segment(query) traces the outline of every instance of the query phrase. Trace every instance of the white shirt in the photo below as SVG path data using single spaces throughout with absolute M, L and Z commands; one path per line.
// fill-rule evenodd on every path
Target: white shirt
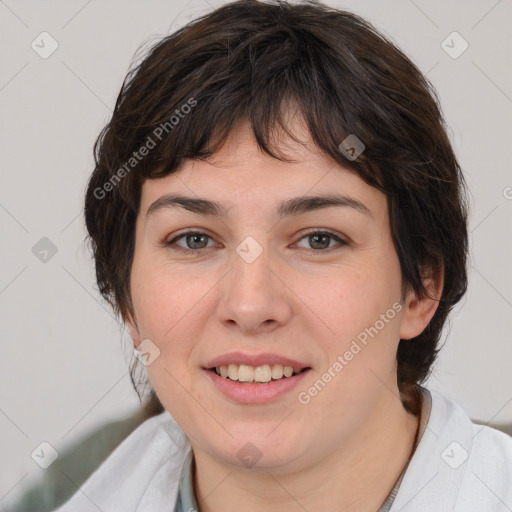
M 512 438 L 494 429 L 474 424 L 460 407 L 431 390 L 432 408 L 426 429 L 408 466 L 390 512 L 512 512 Z M 172 512 L 176 502 L 182 469 L 190 449 L 186 436 L 167 411 L 146 421 L 124 440 L 84 484 L 74 496 L 55 512 L 91 512 L 99 509 L 103 512 Z

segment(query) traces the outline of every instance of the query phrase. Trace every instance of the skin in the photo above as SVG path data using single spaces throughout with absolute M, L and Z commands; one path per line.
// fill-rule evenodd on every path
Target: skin
M 277 161 L 259 150 L 247 125 L 242 123 L 210 161 L 186 161 L 177 173 L 144 183 L 137 223 L 131 286 L 135 318 L 128 322 L 135 345 L 148 338 L 161 352 L 147 370 L 159 399 L 189 437 L 196 463 L 195 491 L 201 511 L 238 511 L 241 503 L 250 511 L 286 510 L 375 511 L 384 501 L 410 457 L 419 419 L 404 410 L 396 384 L 396 353 L 399 340 L 417 336 L 432 318 L 438 302 L 409 293 L 403 301 L 400 264 L 392 241 L 385 195 L 363 182 L 356 174 L 330 160 L 315 147 L 299 119 L 293 119 L 290 127 L 305 144 L 299 144 L 284 136 L 278 138 L 279 149 L 295 163 Z M 211 358 L 237 350 L 251 354 L 272 351 L 308 364 L 312 369 L 298 387 L 272 403 L 244 405 L 228 400 L 212 384 L 202 367 Z M 396 303 L 404 306 L 308 404 L 299 403 L 297 394 L 310 388 L 361 333 Z M 328 207 L 277 220 L 274 213 L 277 203 L 298 196 L 325 194 L 336 191 L 365 205 L 370 214 L 345 206 Z M 168 193 L 214 200 L 226 206 L 226 216 L 199 215 L 179 207 L 161 208 L 147 215 L 150 204 Z M 264 252 L 249 265 L 235 250 L 248 235 L 256 239 Z M 263 454 L 257 464 L 248 469 L 238 457 L 237 452 L 249 441 Z M 170 245 L 165 245 L 187 230 L 205 229 L 208 236 L 195 241 L 182 237 Z M 300 233 L 329 230 L 347 243 L 341 245 L 335 238 L 315 239 Z M 439 297 L 442 285 L 441 278 L 428 281 L 430 294 Z M 197 255 L 179 253 L 179 247 L 197 251 Z

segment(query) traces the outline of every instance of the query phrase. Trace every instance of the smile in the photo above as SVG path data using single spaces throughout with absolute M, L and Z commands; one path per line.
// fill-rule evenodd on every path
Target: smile
M 267 383 L 271 381 L 289 378 L 293 375 L 301 372 L 303 370 L 295 370 L 290 366 L 285 366 L 281 364 L 273 364 L 275 365 L 266 364 L 255 367 L 243 364 L 232 364 L 218 366 L 211 369 L 223 378 L 233 381 L 256 384 L 259 383 Z
M 209 370 L 204 370 L 204 374 L 207 376 L 214 387 L 221 395 L 233 402 L 239 404 L 264 404 L 274 402 L 281 398 L 285 398 L 287 394 L 299 386 L 299 384 L 310 372 L 312 368 L 305 368 L 297 373 L 293 373 L 287 377 L 284 375 L 284 366 L 282 370 L 283 377 L 264 382 L 260 382 L 254 381 L 254 375 L 250 381 L 231 380 L 229 376 L 223 377 L 217 373 L 216 368 L 212 368 Z M 239 366 L 245 365 L 234 365 L 236 370 L 240 370 Z M 267 379 L 269 370 L 264 370 Z M 248 367 L 252 371 L 259 367 Z M 229 365 L 227 365 L 228 371 L 229 373 Z M 244 372 L 242 368 L 242 377 Z

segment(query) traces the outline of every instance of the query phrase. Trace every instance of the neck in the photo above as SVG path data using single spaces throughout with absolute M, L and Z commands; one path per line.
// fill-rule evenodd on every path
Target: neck
M 365 423 L 342 445 L 333 450 L 329 456 L 316 465 L 306 467 L 292 473 L 273 475 L 271 471 L 237 472 L 213 459 L 209 455 L 193 446 L 196 469 L 195 478 L 196 499 L 201 512 L 212 512 L 220 510 L 227 512 L 238 512 L 241 506 L 251 512 L 262 512 L 277 507 L 283 509 L 328 510 L 350 512 L 376 512 L 383 503 L 395 484 L 411 456 L 419 426 L 419 417 L 408 413 L 396 397 L 386 389 L 379 404 Z

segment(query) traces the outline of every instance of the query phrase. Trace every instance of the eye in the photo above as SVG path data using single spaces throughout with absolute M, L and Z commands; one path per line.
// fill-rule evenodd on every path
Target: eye
M 180 234 L 169 241 L 164 245 L 185 254 L 198 254 L 202 251 L 215 245 L 212 238 L 204 232 L 200 231 L 189 231 Z M 327 252 L 338 244 L 338 246 L 345 246 L 349 244 L 339 236 L 331 232 L 323 230 L 317 230 L 299 234 L 299 240 L 295 245 L 300 248 L 299 243 L 305 240 L 309 247 L 300 247 L 302 248 L 309 249 L 315 252 Z
M 303 233 L 297 244 L 302 240 L 306 240 L 306 243 L 311 247 L 303 247 L 309 249 L 313 249 L 314 251 L 327 252 L 325 249 L 331 249 L 332 247 L 331 242 L 335 241 L 341 246 L 345 246 L 349 244 L 347 242 L 335 234 L 328 231 L 320 231 L 311 231 L 305 234 Z
M 186 254 L 194 253 L 198 253 L 203 249 L 209 248 L 208 241 L 212 241 L 210 236 L 203 232 L 197 231 L 190 231 L 183 233 L 166 243 L 167 246 L 178 246 L 172 248 L 175 249 Z M 183 239 L 182 245 L 177 242 Z

